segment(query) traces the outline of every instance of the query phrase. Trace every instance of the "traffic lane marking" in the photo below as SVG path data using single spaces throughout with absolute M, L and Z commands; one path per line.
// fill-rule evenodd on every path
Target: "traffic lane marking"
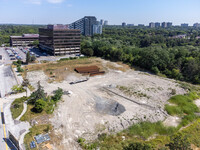
M 6 131 L 5 125 L 5 121 L 3 109 L 1 106 L 1 114 L 2 122 L 3 126 L 4 136 L 6 143 L 5 141 L 6 149 L 7 150 L 8 150 L 7 140 Z

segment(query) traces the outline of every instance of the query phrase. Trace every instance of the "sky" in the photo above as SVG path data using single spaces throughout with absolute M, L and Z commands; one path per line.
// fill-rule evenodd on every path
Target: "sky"
M 200 24 L 200 0 L 0 0 L 0 23 L 29 24 L 68 24 L 73 22 L 85 16 L 96 16 L 98 20 L 102 19 L 107 20 L 110 25 L 118 25 L 125 21 L 128 24 L 144 24 L 146 25 L 150 22 L 173 22 L 174 25 L 179 25 L 182 23 L 189 23 L 189 25 L 193 25 L 194 23 L 199 22 Z

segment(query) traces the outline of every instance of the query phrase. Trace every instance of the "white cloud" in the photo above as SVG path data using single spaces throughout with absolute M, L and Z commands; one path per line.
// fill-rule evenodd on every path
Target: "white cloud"
M 46 0 L 50 3 L 61 3 L 65 0 Z

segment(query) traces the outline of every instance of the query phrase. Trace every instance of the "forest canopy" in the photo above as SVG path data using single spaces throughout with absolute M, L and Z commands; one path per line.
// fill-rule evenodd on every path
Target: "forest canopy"
M 95 35 L 92 37 L 82 37 L 81 49 L 84 54 L 91 56 L 91 54 L 95 56 L 102 57 L 114 61 L 122 61 L 133 66 L 137 66 L 148 70 L 156 74 L 160 74 L 172 78 L 179 80 L 186 81 L 197 84 L 200 84 L 200 29 L 191 27 L 185 28 L 178 27 L 174 27 L 166 29 L 161 28 L 155 29 L 151 29 L 146 27 L 142 28 L 132 27 L 134 28 L 125 28 L 112 26 L 114 27 L 105 27 L 102 35 Z M 178 35 L 184 35 L 184 38 L 179 37 Z

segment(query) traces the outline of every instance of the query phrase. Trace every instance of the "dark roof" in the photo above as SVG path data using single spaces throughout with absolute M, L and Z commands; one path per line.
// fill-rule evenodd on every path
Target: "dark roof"
M 99 72 L 99 70 L 100 68 L 96 66 L 89 66 L 85 67 L 79 67 L 75 68 L 75 72 L 76 71 L 79 73 L 88 73 L 95 72 Z

